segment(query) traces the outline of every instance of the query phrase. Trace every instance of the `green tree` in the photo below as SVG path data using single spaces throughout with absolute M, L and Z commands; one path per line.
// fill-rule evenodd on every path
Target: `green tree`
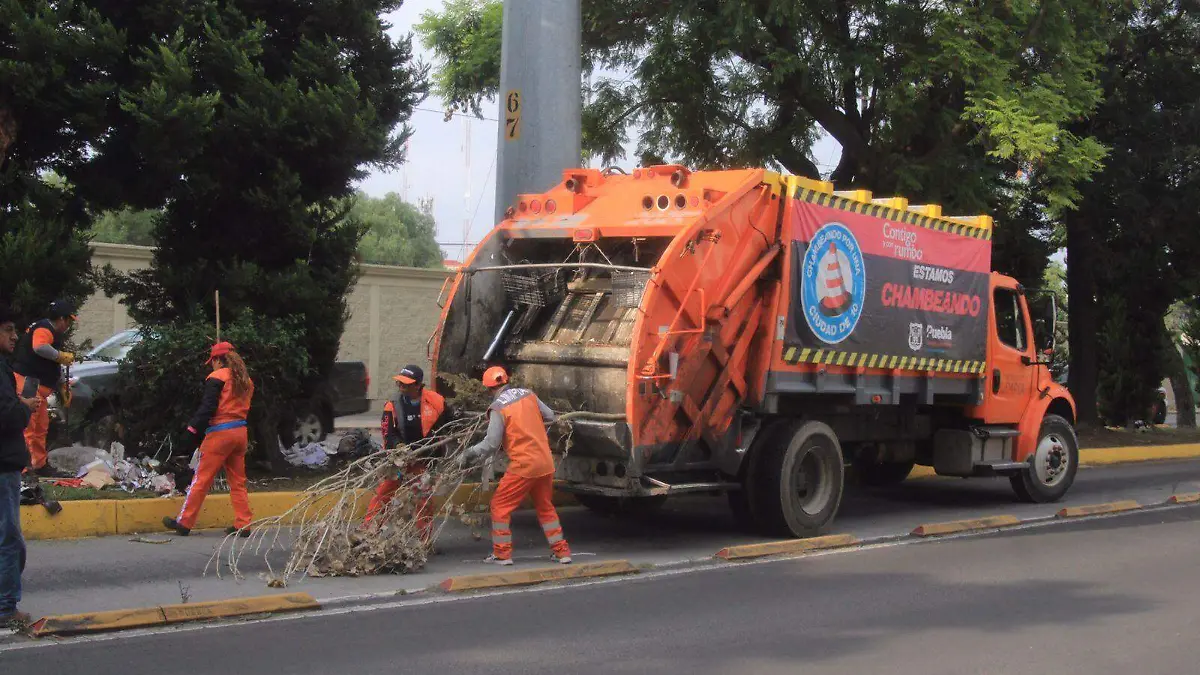
M 1200 233 L 1195 226 L 1195 205 L 1200 198 L 1200 71 L 1194 49 L 1200 42 L 1200 16 L 1186 0 L 1151 0 L 1133 4 L 1114 17 L 1120 27 L 1102 70 L 1104 103 L 1093 115 L 1073 127 L 1074 133 L 1094 136 L 1113 149 L 1102 171 L 1083 187 L 1080 208 L 1064 215 L 1067 244 L 1071 350 L 1070 387 L 1077 401 L 1081 422 L 1097 421 L 1098 393 L 1105 417 L 1116 422 L 1142 418 L 1167 368 L 1179 369 L 1169 348 L 1163 317 L 1177 299 L 1196 297 L 1200 290 L 1200 275 L 1194 263 L 1200 253 Z
M 441 267 L 444 257 L 436 242 L 436 224 L 432 214 L 430 203 L 415 206 L 402 200 L 397 193 L 389 193 L 382 198 L 373 198 L 361 192 L 355 197 L 348 216 L 362 225 L 366 232 L 359 246 L 359 253 L 362 261 L 368 263 L 417 267 Z
M 821 130 L 840 142 L 843 156 L 829 177 L 840 187 L 859 187 L 942 203 L 957 210 L 978 211 L 989 205 L 1003 176 L 1023 170 L 1032 183 L 1044 186 L 1043 200 L 1055 210 L 1071 206 L 1077 199 L 1077 184 L 1097 169 L 1104 151 L 1092 137 L 1071 132 L 1066 125 L 1092 111 L 1100 99 L 1096 74 L 1109 32 L 1105 4 L 1078 0 L 1050 3 L 1031 0 L 967 4 L 784 0 L 672 2 L 645 0 L 588 0 L 583 3 L 584 65 L 628 72 L 628 79 L 599 78 L 592 86 L 584 115 L 585 150 L 607 161 L 621 156 L 631 129 L 639 130 L 638 151 L 642 158 L 673 158 L 701 167 L 768 164 L 810 177 L 820 175 L 810 151 Z M 476 111 L 498 90 L 501 21 L 498 0 L 447 0 L 441 13 L 427 12 L 416 29 L 437 56 L 436 92 L 453 108 Z
M 25 322 L 41 316 L 51 301 L 61 296 L 80 302 L 90 291 L 90 255 L 86 237 L 87 215 L 72 186 L 60 180 L 43 180 L 42 173 L 53 171 L 65 176 L 90 161 L 89 145 L 106 127 L 103 114 L 114 89 L 106 74 L 125 48 L 121 34 L 98 14 L 80 3 L 43 0 L 0 0 L 0 291 Z
M 347 314 L 345 296 L 358 275 L 353 259 L 364 228 L 343 202 L 369 165 L 389 167 L 400 162 L 411 110 L 424 94 L 425 72 L 412 61 L 409 41 L 389 38 L 380 17 L 400 4 L 393 0 L 237 1 L 187 0 L 147 3 L 93 0 L 95 5 L 132 43 L 119 69 L 120 95 L 109 132 L 96 141 L 94 158 L 76 180 L 94 208 L 164 208 L 154 232 L 157 245 L 150 269 L 123 275 L 109 269 L 104 278 L 106 292 L 123 294 L 133 319 L 145 325 L 213 321 L 215 291 L 220 290 L 223 321 L 235 323 L 251 313 L 269 322 L 295 318 L 303 329 L 292 349 L 305 351 L 314 377 L 325 377 L 335 358 Z M 272 447 L 273 417 L 284 411 L 272 409 L 258 429 L 260 441 Z M 272 392 L 272 401 L 289 400 L 299 391 Z
M 93 241 L 101 242 L 145 246 L 155 245 L 154 232 L 156 218 L 161 212 L 154 210 L 126 208 L 114 211 L 107 211 L 99 215 L 92 224 Z

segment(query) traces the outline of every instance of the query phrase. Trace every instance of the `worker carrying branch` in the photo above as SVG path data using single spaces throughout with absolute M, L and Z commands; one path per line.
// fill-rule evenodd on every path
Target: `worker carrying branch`
M 508 373 L 496 365 L 483 374 L 483 382 L 495 398 L 488 410 L 489 422 L 485 439 L 465 451 L 462 456 L 464 463 L 473 464 L 486 460 L 503 447 L 509 457 L 509 465 L 491 501 L 493 553 L 487 560 L 502 565 L 512 565 L 512 542 L 511 515 L 527 494 L 531 496 L 538 519 L 552 551 L 552 560 L 565 564 L 571 563 L 570 547 L 564 536 L 559 517 L 552 503 L 554 468 L 546 427 L 556 419 L 554 412 L 531 391 L 508 386 Z
M 397 396 L 385 404 L 381 422 L 381 430 L 385 449 L 393 449 L 403 445 L 409 445 L 432 435 L 443 426 L 456 417 L 456 413 L 441 395 L 424 386 L 422 369 L 415 365 L 407 365 L 393 378 L 397 385 Z M 389 502 L 402 484 L 401 476 L 406 476 L 416 487 L 417 493 L 416 519 L 422 540 L 428 545 L 433 523 L 433 504 L 432 481 L 426 479 L 430 461 L 440 456 L 444 449 L 439 448 L 399 469 L 396 477 L 381 481 L 369 505 L 365 521 L 369 525 Z
M 24 391 L 27 378 L 34 378 L 38 382 L 37 397 L 41 402 L 31 417 L 25 431 L 25 439 L 30 453 L 32 470 L 42 476 L 54 473 L 47 464 L 47 436 L 49 429 L 49 418 L 47 398 L 59 385 L 63 378 L 62 366 L 68 366 L 76 361 L 74 354 L 64 350 L 64 339 L 73 322 L 77 319 L 75 307 L 69 301 L 59 300 L 51 304 L 47 317 L 31 324 L 20 339 L 13 368 L 18 392 Z M 69 396 L 69 384 L 64 393 Z M 64 410 L 69 403 L 64 399 Z
M 199 446 L 200 458 L 178 518 L 164 517 L 163 524 L 181 536 L 187 536 L 195 525 L 202 505 L 217 473 L 224 468 L 235 516 L 235 524 L 225 531 L 229 534 L 249 535 L 248 527 L 253 520 L 246 483 L 245 458 L 248 445 L 247 421 L 255 388 L 244 362 L 230 342 L 220 342 L 212 346 L 208 362 L 213 371 L 206 378 L 202 401 L 187 428 L 189 436 Z

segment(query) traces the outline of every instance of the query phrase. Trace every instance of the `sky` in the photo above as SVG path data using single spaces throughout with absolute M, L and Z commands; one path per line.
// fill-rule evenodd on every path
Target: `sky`
M 496 154 L 498 139 L 497 117 L 498 103 L 492 104 L 497 110 L 489 113 L 485 107 L 485 119 L 462 115 L 445 122 L 442 102 L 431 94 L 413 113 L 410 123 L 414 133 L 409 142 L 407 163 L 392 171 L 374 171 L 358 185 L 367 194 L 378 197 L 394 191 L 414 203 L 421 198 L 433 198 L 433 212 L 438 228 L 437 239 L 448 259 L 462 260 L 465 256 L 458 243 L 479 241 L 493 226 Z M 400 9 L 385 16 L 385 20 L 392 25 L 390 33 L 395 39 L 410 34 L 423 12 L 441 10 L 443 0 L 406 0 Z M 814 149 L 818 165 L 832 167 L 837 163 L 841 148 L 831 139 L 823 138 Z M 435 65 L 433 55 L 422 48 L 418 39 L 414 38 L 414 55 L 426 64 Z M 617 163 L 628 171 L 634 165 L 631 159 Z

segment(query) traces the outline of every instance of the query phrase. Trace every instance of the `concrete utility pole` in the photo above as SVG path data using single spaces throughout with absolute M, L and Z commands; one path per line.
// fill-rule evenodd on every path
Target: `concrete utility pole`
M 581 165 L 581 23 L 580 0 L 505 0 L 503 8 L 502 59 L 499 98 L 500 105 L 496 200 L 496 223 L 503 219 L 505 210 L 515 203 L 517 194 L 543 191 L 560 181 L 562 169 Z

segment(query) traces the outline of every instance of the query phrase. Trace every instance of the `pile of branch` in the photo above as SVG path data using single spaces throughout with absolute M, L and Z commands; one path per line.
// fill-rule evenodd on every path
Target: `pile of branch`
M 464 413 L 429 438 L 394 449 L 383 449 L 357 460 L 302 492 L 297 504 L 281 515 L 259 519 L 250 525 L 250 538 L 226 537 L 206 565 L 205 573 L 214 568 L 218 577 L 226 570 L 236 578 L 244 578 L 239 565 L 246 554 L 264 557 L 268 570 L 268 585 L 282 587 L 297 575 L 320 576 L 355 576 L 388 573 L 411 573 L 423 568 L 440 533 L 451 520 L 470 525 L 477 539 L 487 516 L 480 492 L 487 486 L 479 483 L 471 493 L 452 499 L 468 479 L 479 475 L 478 468 L 463 465 L 461 458 L 466 449 L 483 437 L 487 424 L 486 413 Z M 624 416 L 575 411 L 562 414 L 550 434 L 553 444 L 569 453 L 573 419 L 614 420 Z M 363 523 L 365 508 L 380 481 L 398 478 L 402 482 L 393 499 L 368 525 Z M 434 494 L 431 535 L 424 540 L 416 516 L 420 494 Z M 482 402 L 478 391 L 458 391 L 455 404 Z M 269 554 L 282 550 L 291 552 L 281 570 L 273 566 Z M 419 461 L 427 467 L 423 474 L 409 470 Z M 481 504 L 470 511 L 463 503 Z
M 487 423 L 484 413 L 464 415 L 442 428 L 437 435 L 394 449 L 384 449 L 357 460 L 302 492 L 297 504 L 281 515 L 259 519 L 251 524 L 249 538 L 226 537 L 205 566 L 205 575 L 213 568 L 219 577 L 226 570 L 236 578 L 244 578 L 239 566 L 245 555 L 262 556 L 268 565 L 268 585 L 282 586 L 297 575 L 322 576 L 353 576 L 386 573 L 410 573 L 423 568 L 440 531 L 453 518 L 477 527 L 483 518 L 470 513 L 450 499 L 476 469 L 461 466 L 460 458 L 465 449 L 481 437 Z M 398 479 L 402 482 L 394 497 L 368 525 L 364 523 L 364 510 L 376 487 L 385 479 Z M 435 494 L 431 537 L 423 540 L 415 514 L 420 493 Z M 269 554 L 280 549 L 291 551 L 282 569 L 274 569 Z M 419 461 L 428 467 L 420 475 L 408 470 Z

